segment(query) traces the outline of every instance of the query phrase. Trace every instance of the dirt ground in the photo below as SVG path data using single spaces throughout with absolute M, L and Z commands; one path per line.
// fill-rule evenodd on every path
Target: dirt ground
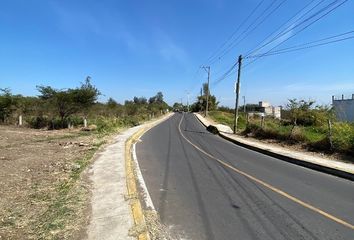
M 79 239 L 82 232 L 83 223 L 88 221 L 89 211 L 87 201 L 89 192 L 87 182 L 82 177 L 81 171 L 91 160 L 93 154 L 105 140 L 92 133 L 75 130 L 57 130 L 53 131 L 37 130 L 8 126 L 0 126 L 0 239 Z

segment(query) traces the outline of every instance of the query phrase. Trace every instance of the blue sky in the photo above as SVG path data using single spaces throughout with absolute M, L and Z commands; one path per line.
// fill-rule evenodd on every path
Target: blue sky
M 49 85 L 59 89 L 78 86 L 88 75 L 92 77 L 92 82 L 102 91 L 101 102 L 111 97 L 120 102 L 138 96 L 151 97 L 161 90 L 169 104 L 181 100 L 186 101 L 188 91 L 192 101 L 198 93 L 202 83 L 206 81 L 206 73 L 198 67 L 209 64 L 208 57 L 222 44 L 247 16 L 261 0 L 131 0 L 127 1 L 115 0 L 74 0 L 0 0 L 0 88 L 9 87 L 15 93 L 26 95 L 37 95 L 35 85 Z M 330 104 L 331 95 L 345 94 L 350 97 L 354 90 L 354 39 L 339 43 L 270 57 L 263 58 L 243 70 L 241 81 L 241 94 L 246 96 L 247 102 L 257 102 L 264 99 L 276 105 L 285 104 L 288 98 L 314 99 L 321 104 Z M 211 92 L 218 98 L 222 105 L 234 106 L 234 89 L 235 74 L 215 85 L 215 80 L 236 61 L 239 54 L 243 54 L 253 48 L 270 33 L 276 29 L 311 0 L 297 1 L 288 0 L 268 19 L 224 57 L 211 65 Z M 350 0 L 344 5 L 285 43 L 280 47 L 286 47 L 354 30 L 354 1 Z M 265 0 L 254 17 L 265 7 L 273 0 Z M 326 0 L 323 4 L 333 2 Z

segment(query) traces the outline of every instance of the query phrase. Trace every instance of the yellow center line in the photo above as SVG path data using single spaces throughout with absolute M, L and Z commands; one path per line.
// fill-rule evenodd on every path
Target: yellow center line
M 269 184 L 261 180 L 242 171 L 219 159 L 208 153 L 193 143 L 188 139 L 185 137 L 181 130 L 181 124 L 184 118 L 184 114 L 183 113 L 181 120 L 180 120 L 178 128 L 181 135 L 186 141 L 199 151 L 211 158 L 215 160 L 224 166 L 242 175 L 275 192 L 290 200 L 299 204 L 302 206 L 322 215 L 323 216 L 327 218 L 345 226 L 353 230 L 354 230 L 354 225 L 351 224 L 328 213 L 305 202 Z

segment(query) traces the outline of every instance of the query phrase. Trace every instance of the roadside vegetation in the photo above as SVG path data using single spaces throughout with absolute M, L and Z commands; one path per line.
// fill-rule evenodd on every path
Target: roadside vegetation
M 96 102 L 98 98 L 101 94 L 99 90 L 91 84 L 89 76 L 79 87 L 71 89 L 55 89 L 50 86 L 37 86 L 39 95 L 35 97 L 30 97 L 19 95 L 13 95 L 10 89 L 0 89 L 0 124 L 11 125 L 21 125 L 20 116 L 24 126 L 39 129 L 46 129 L 50 130 L 84 126 L 85 121 L 91 125 L 96 125 L 98 131 L 104 131 L 108 128 L 137 125 L 142 122 L 165 113 L 170 107 L 163 101 L 163 95 L 160 91 L 154 96 L 148 99 L 144 97 L 134 97 L 133 100 L 127 100 L 122 104 L 116 102 L 112 97 L 105 103 Z
M 259 111 L 260 109 L 259 104 L 248 104 L 239 108 L 238 129 L 237 133 L 247 137 L 253 137 L 262 140 L 268 140 L 282 144 L 293 145 L 299 145 L 306 150 L 323 153 L 349 156 L 350 161 L 353 161 L 354 151 L 354 123 L 342 122 L 336 121 L 333 109 L 328 106 L 315 105 L 315 101 L 310 101 L 293 99 L 289 99 L 287 105 L 281 110 L 281 119 L 277 119 L 269 116 L 262 117 Z M 206 108 L 207 95 L 209 92 L 208 110 L 209 108 L 208 117 L 215 122 L 227 125 L 232 129 L 234 128 L 234 109 L 226 107 L 220 106 L 215 96 L 211 94 L 206 83 L 204 83 L 201 90 L 201 95 L 197 97 L 196 101 L 191 105 L 189 109 L 194 112 L 204 112 Z M 187 106 L 175 102 L 174 108 L 187 111 Z
M 262 117 L 258 115 L 254 115 L 248 118 L 246 113 L 241 112 L 239 118 L 239 133 L 244 136 L 267 140 L 273 140 L 290 145 L 300 144 L 307 150 L 321 152 L 329 154 L 337 153 L 339 154 L 354 155 L 354 123 L 339 122 L 335 120 L 333 112 L 329 107 L 321 106 L 314 106 L 314 102 L 301 100 L 291 99 L 283 111 L 281 120 L 270 117 Z M 209 117 L 216 122 L 230 126 L 233 130 L 234 122 L 234 115 L 233 110 L 224 107 L 209 113 Z
M 149 98 L 141 97 L 136 97 L 121 104 L 110 97 L 104 104 L 97 101 L 101 93 L 92 83 L 89 77 L 76 88 L 56 89 L 50 86 L 37 86 L 38 96 L 13 95 L 9 89 L 0 89 L 0 196 L 0 239 L 81 239 L 85 234 L 83 227 L 87 225 L 89 213 L 89 183 L 87 179 L 87 168 L 92 162 L 94 154 L 103 145 L 111 141 L 112 136 L 126 128 L 138 125 L 149 120 L 160 116 L 169 110 L 169 106 L 165 103 L 161 91 Z

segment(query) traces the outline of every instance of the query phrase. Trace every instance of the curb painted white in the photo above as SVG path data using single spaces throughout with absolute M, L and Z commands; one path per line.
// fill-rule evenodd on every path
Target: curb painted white
M 133 158 L 136 168 L 136 172 L 139 184 L 142 189 L 143 197 L 147 208 L 151 210 L 156 211 L 146 185 L 143 177 L 141 171 L 137 158 L 136 151 L 136 143 L 134 143 L 133 146 L 132 152 Z

